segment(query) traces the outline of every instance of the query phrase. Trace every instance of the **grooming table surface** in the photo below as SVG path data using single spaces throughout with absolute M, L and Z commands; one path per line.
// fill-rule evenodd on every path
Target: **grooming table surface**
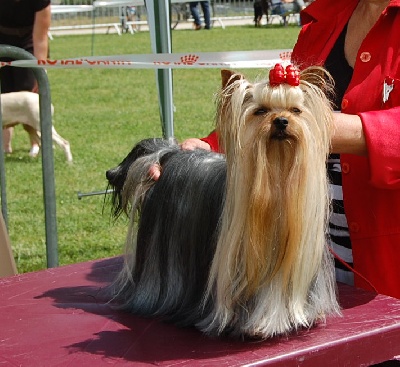
M 400 355 L 400 300 L 359 290 L 339 284 L 340 300 L 344 317 L 329 318 L 326 323 L 288 337 L 265 341 L 249 341 L 245 342 L 208 338 L 195 329 L 179 329 L 172 325 L 151 319 L 145 319 L 114 310 L 108 303 L 104 289 L 121 266 L 121 258 L 111 258 L 9 277 L 0 279 L 0 366 L 82 366 L 130 365 L 137 366 L 262 366 L 356 366 L 377 363 Z

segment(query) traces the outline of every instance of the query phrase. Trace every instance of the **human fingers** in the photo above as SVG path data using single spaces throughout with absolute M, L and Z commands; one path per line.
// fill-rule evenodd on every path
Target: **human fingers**
M 184 140 L 180 145 L 182 150 L 191 150 L 198 149 L 211 150 L 211 148 L 209 144 L 197 138 L 191 138 Z
M 161 168 L 159 164 L 153 164 L 149 169 L 149 175 L 152 180 L 157 181 L 159 178 L 161 174 Z

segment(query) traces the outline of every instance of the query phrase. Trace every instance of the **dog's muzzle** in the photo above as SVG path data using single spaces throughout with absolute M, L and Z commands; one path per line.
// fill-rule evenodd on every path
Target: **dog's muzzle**
M 106 171 L 106 178 L 110 184 L 115 186 L 117 184 L 118 180 L 117 181 L 119 172 L 120 174 L 119 166 L 116 167 Z
M 278 117 L 274 119 L 273 122 L 274 125 L 278 131 L 284 131 L 289 123 L 287 118 L 283 117 Z
M 115 175 L 115 169 L 111 169 L 106 171 L 106 176 L 107 180 L 112 181 L 114 179 Z
M 280 116 L 281 117 L 276 117 L 273 121 L 273 125 L 275 129 L 274 133 L 272 134 L 272 138 L 282 140 L 286 138 L 287 138 L 288 134 L 287 135 L 286 129 L 289 123 L 288 119 L 284 117 Z

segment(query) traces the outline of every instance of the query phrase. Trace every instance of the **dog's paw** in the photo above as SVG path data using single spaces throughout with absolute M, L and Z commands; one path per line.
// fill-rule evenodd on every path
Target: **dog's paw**
M 40 149 L 38 145 L 33 145 L 35 146 L 32 146 L 29 152 L 29 156 L 35 158 L 38 156 L 39 152 Z

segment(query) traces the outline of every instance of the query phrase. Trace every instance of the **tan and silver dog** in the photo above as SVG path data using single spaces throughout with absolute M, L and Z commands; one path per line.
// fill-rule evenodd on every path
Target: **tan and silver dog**
M 40 128 L 40 118 L 39 95 L 36 93 L 25 91 L 1 94 L 1 110 L 3 127 L 7 127 L 14 126 L 18 124 L 22 124 L 34 142 L 40 144 L 41 139 Z M 52 138 L 55 143 L 60 146 L 64 153 L 68 162 L 72 162 L 73 159 L 70 147 L 70 143 L 59 135 L 52 125 Z M 36 156 L 39 151 L 35 151 L 31 156 Z M 53 116 L 54 108 L 52 104 L 51 109 Z
M 183 326 L 193 325 L 209 335 L 226 335 L 243 338 L 268 338 L 311 327 L 329 315 L 339 315 L 340 309 L 337 302 L 333 260 L 328 248 L 326 227 L 330 208 L 325 162 L 329 149 L 332 124 L 332 110 L 324 91 L 329 85 L 321 68 L 311 68 L 300 73 L 292 67 L 272 72 L 269 78 L 252 84 L 239 74 L 222 70 L 223 87 L 218 97 L 216 125 L 224 155 L 200 150 L 184 151 L 177 146 L 162 140 L 149 140 L 140 142 L 118 167 L 107 172 L 109 183 L 114 188 L 113 203 L 116 216 L 123 211 L 130 215 L 130 227 L 126 243 L 127 253 L 125 266 L 114 286 L 114 295 L 123 309 L 145 316 L 157 316 Z M 149 177 L 149 168 L 156 163 L 162 167 L 161 179 L 153 182 Z

